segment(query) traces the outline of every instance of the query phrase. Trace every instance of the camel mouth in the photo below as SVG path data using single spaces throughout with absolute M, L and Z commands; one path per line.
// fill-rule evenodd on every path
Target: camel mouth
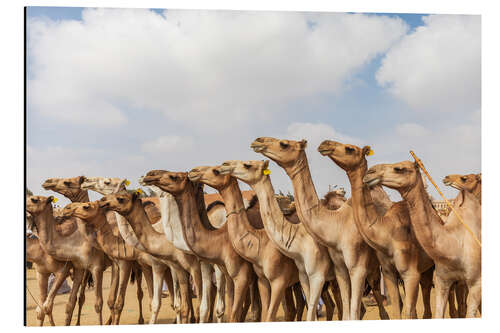
M 233 169 L 232 167 L 228 166 L 220 166 L 220 167 L 216 169 L 219 171 L 221 175 L 227 175 L 231 173 Z
M 260 153 L 264 151 L 266 147 L 261 143 L 255 141 L 251 143 L 250 148 L 254 150 L 255 152 Z
M 443 184 L 447 186 L 451 186 L 453 185 L 452 181 L 449 180 L 445 178 L 444 180 L 443 178 Z
M 378 178 L 368 179 L 363 179 L 363 181 L 368 187 L 372 187 L 379 184 L 381 181 L 381 179 L 377 177 Z
M 326 156 L 327 156 L 333 153 L 334 151 L 333 149 L 327 148 L 320 148 L 322 147 L 318 148 L 318 151 L 321 155 Z
M 102 202 L 101 204 L 101 202 L 98 204 L 99 208 L 105 209 L 109 208 L 110 205 L 109 202 Z
M 138 180 L 139 185 L 144 186 L 148 185 L 144 182 L 144 180 L 145 176 L 141 176 Z
M 195 182 L 199 181 L 202 177 L 202 175 L 200 173 L 190 172 L 189 171 L 188 176 L 189 180 L 193 182 Z
M 56 186 L 57 185 L 53 183 L 49 183 L 45 182 L 42 185 L 42 186 L 45 190 L 49 190 L 55 188 Z
M 145 185 L 153 185 L 154 183 L 155 182 L 160 180 L 161 176 L 144 176 L 143 179 L 142 179 Z

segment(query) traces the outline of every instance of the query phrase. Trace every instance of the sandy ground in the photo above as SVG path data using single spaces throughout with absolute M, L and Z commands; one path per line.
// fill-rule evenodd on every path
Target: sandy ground
M 127 291 L 126 298 L 121 318 L 120 324 L 138 324 L 138 303 L 136 295 L 137 288 L 136 284 L 129 285 Z M 93 288 L 87 290 L 86 295 L 86 300 L 82 310 L 81 321 L 81 325 L 98 325 L 98 317 L 94 310 L 95 292 Z M 54 301 L 53 315 L 56 325 L 63 325 L 65 316 L 65 306 L 70 293 L 62 295 L 58 295 Z M 158 319 L 158 323 L 163 324 L 169 324 L 174 322 L 175 315 L 170 305 L 170 298 L 162 298 L 162 305 Z M 35 310 L 37 305 L 27 290 L 26 295 L 27 326 L 37 326 L 37 322 Z M 108 295 L 111 274 L 110 269 L 104 272 L 103 291 L 103 320 L 106 321 L 110 313 L 106 302 Z M 38 303 L 39 292 L 34 269 L 27 269 L 27 286 Z M 143 314 L 146 324 L 150 318 L 149 299 L 146 284 L 143 279 L 143 289 L 144 293 L 143 304 Z M 364 320 L 378 320 L 379 318 L 377 307 L 369 306 L 365 315 Z M 421 295 L 419 295 L 417 306 L 417 311 L 419 318 L 423 315 L 423 308 Z M 283 310 L 280 305 L 277 318 L 278 321 L 283 321 Z M 73 316 L 72 325 L 76 324 L 77 304 Z M 434 309 L 434 289 L 431 295 L 432 308 Z M 44 326 L 50 325 L 48 318 L 46 316 Z M 198 304 L 199 300 L 194 298 L 194 303 Z M 325 320 L 324 316 L 319 320 Z M 71 285 L 70 279 L 68 279 L 69 284 Z M 325 313 L 324 306 L 322 313 Z M 336 313 L 333 318 L 336 319 Z M 448 311 L 446 315 L 448 318 Z

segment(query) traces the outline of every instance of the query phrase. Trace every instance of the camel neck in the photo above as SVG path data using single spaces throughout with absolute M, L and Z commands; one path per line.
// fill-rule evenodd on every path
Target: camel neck
M 131 260 L 135 258 L 136 254 L 135 249 L 127 245 L 122 238 L 114 235 L 111 225 L 107 221 L 105 214 L 103 212 L 99 212 L 95 218 L 94 217 L 93 224 L 97 227 L 95 227 L 97 236 L 96 238 L 97 242 L 101 247 L 105 253 L 111 257 L 118 259 Z
M 359 166 L 354 169 L 346 171 L 351 185 L 352 203 L 353 214 L 355 223 L 363 237 L 371 246 L 379 250 L 385 250 L 387 244 L 384 243 L 380 236 L 385 233 L 380 231 L 381 225 L 377 221 L 381 218 L 377 213 L 369 188 L 364 184 L 362 179 L 367 170 L 367 163 L 365 158 Z
M 89 197 L 88 192 L 87 190 L 81 190 L 81 189 L 74 195 L 66 196 L 67 198 L 73 202 L 88 202 L 90 201 Z
M 448 253 L 455 248 L 449 245 L 453 242 L 454 235 L 448 234 L 439 215 L 432 205 L 422 182 L 422 177 L 418 173 L 415 186 L 404 188 L 398 190 L 403 198 L 406 202 L 409 210 L 410 221 L 416 237 L 425 252 L 433 259 L 447 257 L 453 253 Z M 449 244 L 444 246 L 442 244 Z
M 44 255 L 43 257 L 44 252 L 40 245 L 40 242 L 38 238 L 36 238 L 26 237 L 26 260 L 37 264 L 43 263 Z
M 245 209 L 241 192 L 236 179 L 231 177 L 229 185 L 219 190 L 225 204 L 227 215 L 227 225 L 229 237 L 233 246 L 238 253 L 240 255 L 255 264 L 259 259 L 260 244 L 257 230 L 256 230 L 251 226 Z
M 147 216 L 143 207 L 140 199 L 135 199 L 132 205 L 132 209 L 125 217 L 130 224 L 140 242 L 144 247 L 153 253 L 157 252 L 159 247 L 161 247 L 162 243 L 167 241 L 163 234 L 158 233 L 152 226 Z
M 199 200 L 203 200 L 203 191 L 200 193 L 200 188 L 191 182 L 188 182 L 183 192 L 179 194 L 174 194 L 180 213 L 180 218 L 185 240 L 190 249 L 197 255 L 208 260 L 214 260 L 219 258 L 221 246 L 216 246 L 223 244 L 227 240 L 222 239 L 226 231 L 225 226 L 219 229 L 211 230 L 207 229 L 208 219 L 204 203 Z M 205 219 L 205 223 L 201 222 Z
M 481 203 L 482 196 L 481 189 L 481 185 L 479 185 L 481 184 L 477 185 L 474 189 L 472 193 L 477 199 L 479 202 L 480 205 Z
M 38 235 L 41 243 L 46 247 L 47 251 L 52 251 L 54 244 L 55 239 L 58 235 L 56 229 L 55 231 L 55 226 L 53 214 L 53 208 L 49 203 L 40 214 L 34 216 L 34 222 L 38 231 Z
M 264 176 L 260 181 L 251 185 L 258 197 L 261 215 L 264 227 L 269 237 L 273 239 L 274 243 L 278 245 L 283 251 L 290 251 L 290 247 L 294 241 L 298 231 L 300 224 L 292 224 L 284 216 L 274 195 L 274 190 L 271 182 L 269 176 Z

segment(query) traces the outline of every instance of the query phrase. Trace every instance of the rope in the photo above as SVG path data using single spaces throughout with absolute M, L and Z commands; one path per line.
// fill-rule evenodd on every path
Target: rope
M 410 153 L 424 173 L 429 180 L 433 185 L 444 200 L 446 203 L 448 205 L 458 218 L 459 220 L 470 234 L 479 246 L 482 247 L 482 245 L 480 241 L 474 234 L 467 224 L 464 221 L 460 215 L 446 198 L 425 168 L 422 162 L 415 154 L 411 149 Z

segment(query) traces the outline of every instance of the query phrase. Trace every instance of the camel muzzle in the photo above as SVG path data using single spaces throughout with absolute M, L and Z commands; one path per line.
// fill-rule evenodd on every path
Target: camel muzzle
M 256 141 L 255 141 L 251 143 L 250 148 L 254 150 L 255 152 L 259 153 L 265 150 L 265 145 Z
M 226 175 L 231 173 L 234 168 L 230 166 L 220 166 L 217 170 L 219 171 L 221 175 Z
M 161 178 L 161 176 L 144 176 L 143 179 L 144 184 L 147 185 L 154 185 L 153 183 L 160 180 Z
M 99 205 L 99 208 L 105 209 L 109 208 L 109 202 L 105 201 L 103 202 L 99 202 L 98 207 Z

